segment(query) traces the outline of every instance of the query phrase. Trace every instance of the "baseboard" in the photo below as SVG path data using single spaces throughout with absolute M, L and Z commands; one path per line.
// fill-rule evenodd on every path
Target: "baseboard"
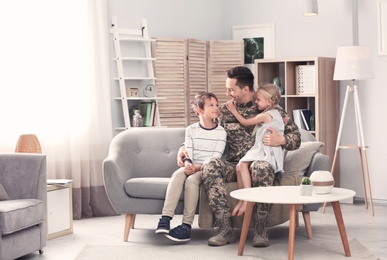
M 387 206 L 387 200 L 383 200 L 373 199 L 373 203 L 374 205 L 378 205 Z M 365 202 L 364 198 L 360 197 L 354 197 L 353 200 L 353 204 L 364 204 Z M 342 202 L 341 200 L 340 202 Z M 344 201 L 343 203 L 345 203 Z

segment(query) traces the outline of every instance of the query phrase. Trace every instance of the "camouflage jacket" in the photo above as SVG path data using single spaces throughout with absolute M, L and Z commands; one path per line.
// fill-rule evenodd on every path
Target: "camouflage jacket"
M 227 133 L 227 143 L 225 152 L 226 160 L 229 162 L 238 162 L 254 144 L 255 140 L 254 130 L 255 126 L 245 126 L 241 125 L 231 112 L 227 109 L 226 104 L 222 104 L 219 108 L 220 109 L 219 124 L 223 126 Z M 284 120 L 285 128 L 284 135 L 285 133 L 286 143 L 283 147 L 287 150 L 294 150 L 298 149 L 301 143 L 301 136 L 298 127 L 294 122 L 287 114 L 282 107 L 278 106 L 278 109 Z M 260 112 L 254 102 L 251 101 L 245 104 L 238 104 L 237 111 L 245 118 L 251 118 Z

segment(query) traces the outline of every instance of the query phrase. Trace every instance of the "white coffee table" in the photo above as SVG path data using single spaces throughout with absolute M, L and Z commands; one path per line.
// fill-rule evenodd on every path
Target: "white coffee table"
M 351 256 L 349 245 L 343 219 L 339 201 L 354 197 L 356 193 L 352 190 L 340 188 L 333 188 L 329 194 L 322 194 L 324 195 L 314 194 L 311 196 L 300 196 L 300 186 L 272 186 L 268 187 L 261 187 L 241 189 L 233 191 L 229 194 L 233 197 L 239 200 L 247 201 L 247 208 L 244 217 L 238 251 L 238 255 L 243 255 L 243 252 L 250 223 L 254 204 L 258 202 L 259 203 L 288 204 L 290 205 L 289 237 L 288 252 L 288 259 L 294 260 L 294 249 L 297 207 L 299 205 L 306 204 L 330 202 L 332 205 L 345 253 L 347 257 Z M 311 230 L 310 221 L 305 221 L 306 228 L 308 232 L 308 238 L 311 239 Z

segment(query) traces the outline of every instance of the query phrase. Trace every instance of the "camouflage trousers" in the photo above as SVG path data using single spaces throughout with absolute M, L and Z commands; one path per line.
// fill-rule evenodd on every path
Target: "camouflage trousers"
M 237 181 L 236 172 L 236 163 L 231 163 L 218 158 L 213 158 L 203 162 L 202 173 L 202 180 L 209 199 L 209 206 L 211 211 L 214 212 L 220 210 L 226 213 L 230 213 L 231 211 L 227 201 L 227 190 L 226 183 Z M 272 186 L 275 179 L 275 174 L 273 169 L 269 163 L 265 161 L 253 161 L 250 166 L 250 170 L 252 182 L 252 187 Z M 269 212 L 269 204 L 257 203 L 257 210 Z

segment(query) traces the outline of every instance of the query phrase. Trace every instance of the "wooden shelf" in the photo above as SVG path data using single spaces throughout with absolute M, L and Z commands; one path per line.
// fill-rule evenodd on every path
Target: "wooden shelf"
M 315 131 L 310 132 L 315 135 L 317 140 L 325 144 L 322 148 L 322 153 L 329 155 L 332 161 L 334 156 L 339 122 L 339 93 L 338 82 L 333 80 L 335 58 L 323 57 L 307 57 L 309 58 L 281 59 L 261 59 L 255 60 L 255 68 L 256 72 L 255 83 L 255 87 L 258 88 L 258 83 L 267 82 L 273 82 L 274 77 L 279 77 L 281 84 L 285 92 L 282 96 L 280 104 L 293 119 L 293 109 L 309 109 L 315 117 Z M 304 66 L 307 65 L 314 65 L 314 78 L 313 76 L 314 89 L 313 93 L 297 94 L 297 66 Z M 339 187 L 339 176 L 338 167 L 337 165 L 334 172 L 335 183 Z

